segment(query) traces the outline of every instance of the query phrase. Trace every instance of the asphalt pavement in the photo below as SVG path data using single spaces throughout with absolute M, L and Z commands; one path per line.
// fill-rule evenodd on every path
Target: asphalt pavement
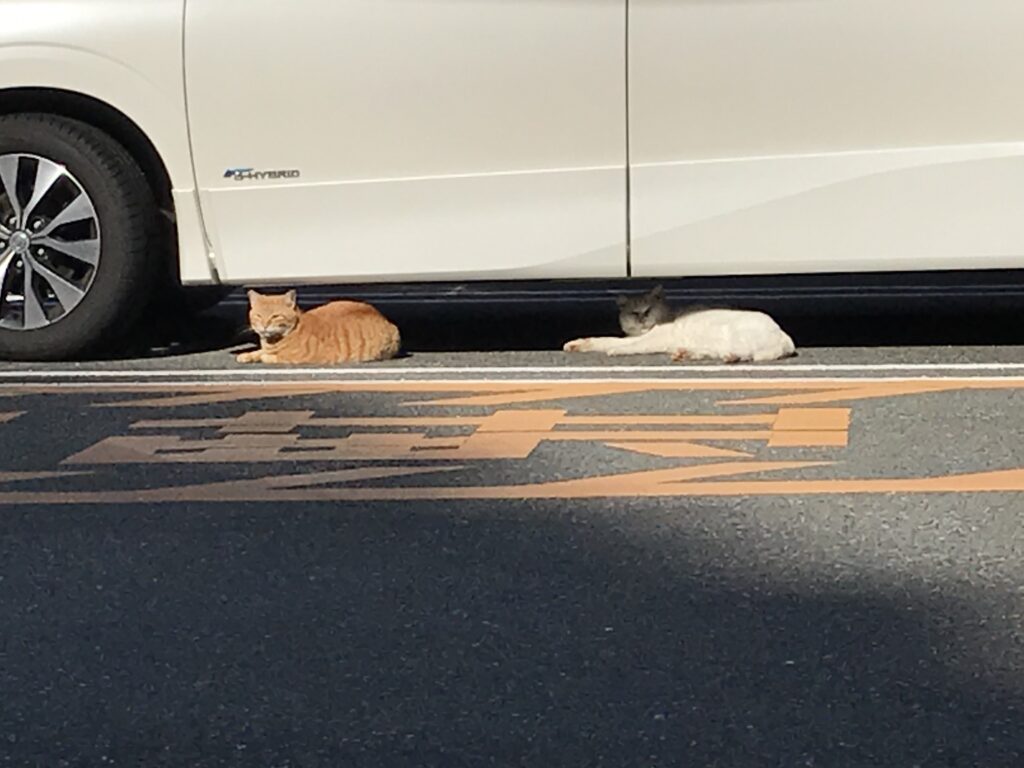
M 243 306 L 234 299 L 195 321 L 154 323 L 119 358 L 57 365 L 0 364 L 0 766 L 294 766 L 1018 766 L 1024 758 L 1024 505 L 1024 336 L 1015 289 L 946 286 L 900 293 L 890 283 L 855 295 L 746 286 L 727 301 L 772 310 L 802 349 L 795 359 L 759 366 L 672 364 L 662 355 L 618 360 L 557 352 L 566 338 L 614 331 L 614 286 L 549 294 L 455 288 L 414 297 L 377 287 L 346 293 L 374 299 L 403 329 L 408 356 L 374 366 L 259 370 L 235 365 L 231 351 L 246 343 Z M 669 291 L 678 299 L 706 289 L 690 284 Z

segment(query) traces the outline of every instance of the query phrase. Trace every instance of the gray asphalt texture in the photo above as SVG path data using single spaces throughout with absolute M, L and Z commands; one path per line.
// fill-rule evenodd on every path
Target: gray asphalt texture
M 152 503 L 5 505 L 0 519 L 0 766 L 829 766 L 1018 766 L 1024 758 L 1024 506 L 1018 493 L 895 494 L 450 501 Z M 828 453 L 842 464 L 798 476 L 908 476 L 1021 467 L 1024 391 L 1008 390 L 878 399 L 856 403 L 848 450 Z M 771 307 L 803 348 L 799 363 L 1024 362 L 1024 335 L 1016 306 L 968 296 L 941 308 L 892 299 L 881 312 L 839 311 L 826 299 Z M 469 302 L 381 302 L 405 333 L 411 356 L 383 366 L 562 365 L 566 356 L 549 350 L 574 335 L 615 330 L 606 301 L 536 301 L 511 308 L 487 298 Z M 252 410 L 306 409 L 329 415 L 390 415 L 404 400 L 394 394 L 362 394 L 347 402 L 330 393 L 195 406 L 97 409 L 93 403 L 134 396 L 73 390 L 33 394 L 16 381 L 4 380 L 0 412 L 26 411 L 0 428 L 0 473 L 66 470 L 61 460 L 140 419 L 233 416 Z M 245 340 L 240 307 L 229 304 L 188 325 L 166 324 L 119 359 L 52 366 L 2 365 L 0 371 L 232 368 L 228 349 Z M 444 481 L 526 482 L 663 467 L 666 462 L 590 443 L 550 443 L 524 463 L 481 462 Z M 206 466 L 186 463 L 106 466 L 81 477 L 19 482 L 18 490 L 142 488 L 309 470 L 296 464 Z M 572 412 L 651 412 L 664 403 L 651 394 L 565 403 Z M 713 406 L 711 397 L 695 391 L 682 404 L 697 413 Z M 788 449 L 783 458 L 822 457 L 821 450 Z

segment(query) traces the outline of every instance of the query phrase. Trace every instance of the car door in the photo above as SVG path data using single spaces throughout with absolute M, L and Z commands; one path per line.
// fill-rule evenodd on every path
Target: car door
M 515 277 L 620 276 L 626 269 L 625 0 L 289 0 L 187 0 L 185 39 L 187 97 L 196 175 L 205 222 L 221 278 L 231 282 Z
M 1024 48 L 1018 41 L 1024 25 L 1024 2 L 1005 0 L 629 0 L 629 44 L 632 270 L 635 275 L 795 272 L 1018 266 L 1024 261 L 1024 143 Z

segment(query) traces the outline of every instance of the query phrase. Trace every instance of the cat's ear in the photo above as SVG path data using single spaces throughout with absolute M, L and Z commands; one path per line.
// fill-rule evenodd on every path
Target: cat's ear
M 297 294 L 296 290 L 292 289 L 284 294 L 284 298 L 290 307 L 295 308 L 297 307 Z
M 664 297 L 664 290 L 662 285 L 657 285 L 652 289 L 648 295 L 652 299 L 659 300 Z
M 629 299 L 624 295 L 619 294 L 615 299 L 617 306 L 621 308 L 625 306 Z
M 259 297 L 260 299 L 260 294 L 254 290 L 247 290 L 247 296 L 251 306 Z

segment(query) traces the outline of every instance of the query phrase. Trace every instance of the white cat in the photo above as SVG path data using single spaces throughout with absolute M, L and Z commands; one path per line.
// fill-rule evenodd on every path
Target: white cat
M 674 315 L 664 301 L 662 291 L 659 286 L 645 296 L 631 298 L 619 297 L 620 324 L 629 335 L 625 337 L 602 337 L 582 338 L 567 342 L 562 349 L 567 352 L 604 352 L 609 355 L 622 355 L 670 353 L 673 360 L 715 359 L 730 363 L 745 361 L 769 361 L 795 355 L 795 344 L 770 316 L 762 312 L 731 309 L 694 309 Z

